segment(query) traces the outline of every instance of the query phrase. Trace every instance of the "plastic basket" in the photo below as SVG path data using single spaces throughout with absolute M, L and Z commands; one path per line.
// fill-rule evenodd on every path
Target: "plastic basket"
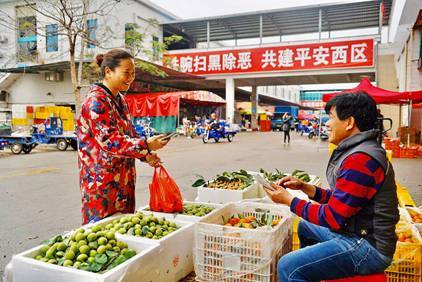
M 195 245 L 194 249 L 195 269 L 197 276 L 197 281 L 220 281 L 235 282 L 276 281 L 276 264 L 278 258 L 291 250 L 291 235 L 292 221 L 291 214 L 288 208 L 284 206 L 249 202 L 228 204 L 211 216 L 200 220 L 197 224 L 195 232 Z M 273 219 L 280 219 L 279 224 L 273 228 L 269 227 L 254 229 L 248 229 L 223 226 L 223 217 L 227 219 L 236 212 L 245 216 L 265 217 Z
M 411 226 L 413 235 L 418 241 L 417 243 L 411 243 L 397 242 L 397 245 L 392 264 L 390 266 L 386 271 L 388 278 L 388 282 L 418 282 L 422 281 L 422 240 L 420 235 L 415 226 Z

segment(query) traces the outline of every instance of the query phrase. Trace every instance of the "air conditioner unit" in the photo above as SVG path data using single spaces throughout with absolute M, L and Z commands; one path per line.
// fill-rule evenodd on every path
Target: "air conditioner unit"
M 45 75 L 45 80 L 48 81 L 53 81 L 57 82 L 59 81 L 63 81 L 63 72 L 46 72 Z

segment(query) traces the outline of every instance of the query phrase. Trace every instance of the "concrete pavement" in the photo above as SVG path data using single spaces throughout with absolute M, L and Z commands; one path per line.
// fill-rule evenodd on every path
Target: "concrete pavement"
M 54 148 L 41 147 L 27 155 L 12 155 L 7 152 L 0 152 L 0 227 L 0 276 L 13 255 L 34 246 L 58 233 L 76 228 L 81 224 L 80 209 L 80 194 L 78 182 L 77 155 L 74 151 L 61 152 Z M 193 200 L 196 195 L 195 189 L 190 186 L 196 178 L 196 174 L 209 178 L 220 172 L 240 169 L 257 170 L 262 167 L 269 170 L 277 168 L 283 171 L 291 172 L 295 169 L 302 169 L 314 174 L 322 176 L 324 185 L 327 185 L 324 177 L 326 164 L 329 158 L 327 144 L 305 138 L 292 133 L 292 142 L 289 146 L 282 144 L 282 134 L 277 132 L 267 133 L 242 133 L 236 136 L 233 143 L 223 141 L 217 144 L 212 141 L 204 145 L 200 139 L 175 138 L 165 149 L 159 152 L 165 166 L 179 185 L 186 199 Z M 422 159 L 394 159 L 393 163 L 397 179 L 408 188 L 417 203 L 422 204 Z M 147 204 L 149 199 L 148 185 L 151 180 L 153 170 L 145 164 L 137 162 L 137 185 L 136 192 L 137 206 Z

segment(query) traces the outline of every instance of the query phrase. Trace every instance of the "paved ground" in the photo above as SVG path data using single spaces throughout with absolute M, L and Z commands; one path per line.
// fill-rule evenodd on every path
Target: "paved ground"
M 6 264 L 10 260 L 12 255 L 39 244 L 40 242 L 66 230 L 70 230 L 80 225 L 80 197 L 77 170 L 77 156 L 75 151 L 60 152 L 53 148 L 42 147 L 37 149 L 28 155 L 12 155 L 7 152 L 0 152 L 0 278 Z M 174 139 L 160 154 L 169 172 L 180 186 L 186 199 L 192 200 L 195 196 L 195 189 L 190 186 L 195 179 L 196 174 L 209 178 L 222 171 L 239 169 L 256 170 L 260 168 L 271 169 L 277 168 L 284 171 L 291 171 L 297 168 L 306 170 L 310 173 L 323 176 L 328 158 L 327 143 L 322 143 L 292 134 L 292 145 L 282 145 L 280 133 L 242 133 L 237 136 L 233 143 L 222 142 L 218 144 L 212 143 L 205 145 L 198 139 L 188 139 L 181 137 Z M 397 179 L 410 190 L 417 203 L 422 204 L 422 159 L 393 159 Z M 145 164 L 137 163 L 137 206 L 146 204 L 149 198 L 147 189 L 153 170 Z

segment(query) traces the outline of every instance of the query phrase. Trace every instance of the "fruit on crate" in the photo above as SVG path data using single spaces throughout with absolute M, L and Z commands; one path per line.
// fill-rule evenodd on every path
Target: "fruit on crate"
M 248 187 L 252 184 L 254 180 L 253 176 L 248 173 L 244 170 L 241 170 L 233 172 L 224 172 L 220 175 L 218 175 L 211 181 L 206 181 L 201 175 L 192 185 L 192 187 L 198 187 L 203 186 L 207 188 L 221 189 L 234 190 L 242 190 Z
M 208 214 L 214 210 L 214 208 L 206 205 L 194 204 L 183 204 L 183 210 L 180 214 L 200 217 L 204 216 Z M 148 207 L 143 210 L 147 211 L 150 211 L 150 208 Z
M 107 233 L 101 228 L 96 226 L 89 230 L 85 230 L 81 228 L 75 231 L 69 236 L 64 238 L 60 235 L 54 237 L 46 242 L 39 250 L 34 258 L 40 261 L 61 266 L 74 268 L 97 273 L 102 273 L 115 267 L 136 255 L 136 251 L 128 248 L 128 245 L 124 242 L 115 240 L 114 233 Z
M 279 224 L 281 218 L 279 217 L 272 216 L 269 214 L 263 214 L 258 218 L 255 216 L 249 215 L 251 216 L 245 216 L 239 213 L 232 215 L 227 221 L 223 216 L 223 222 L 225 226 L 237 227 L 241 228 L 254 229 L 267 226 L 273 227 Z
M 201 217 L 206 215 L 213 211 L 214 209 L 213 207 L 205 206 L 207 205 L 189 204 L 184 204 L 183 206 L 183 210 L 182 214 L 187 215 L 196 216 Z
M 309 182 L 311 180 L 309 174 L 306 172 L 302 170 L 295 170 L 291 173 L 293 174 L 291 175 L 305 182 Z
M 401 232 L 396 232 L 398 239 L 399 242 L 410 243 L 415 243 L 417 242 L 416 239 L 413 238 L 413 233 L 412 235 L 411 231 L 405 231 Z
M 159 239 L 166 236 L 180 228 L 175 222 L 169 221 L 164 218 L 159 218 L 152 215 L 137 212 L 136 214 L 130 215 L 125 216 L 118 219 L 115 219 L 108 223 L 101 225 L 105 230 L 110 235 L 115 232 L 132 236 L 141 237 L 145 237 L 151 239 Z
M 280 180 L 284 177 L 288 175 L 282 172 L 277 169 L 276 170 L 275 172 L 271 172 L 265 171 L 265 170 L 261 168 L 260 170 L 260 174 L 261 172 L 266 180 L 273 182 Z
M 407 209 L 410 215 L 413 222 L 416 223 L 422 223 L 422 213 L 420 213 L 414 210 L 409 208 L 410 209 Z

